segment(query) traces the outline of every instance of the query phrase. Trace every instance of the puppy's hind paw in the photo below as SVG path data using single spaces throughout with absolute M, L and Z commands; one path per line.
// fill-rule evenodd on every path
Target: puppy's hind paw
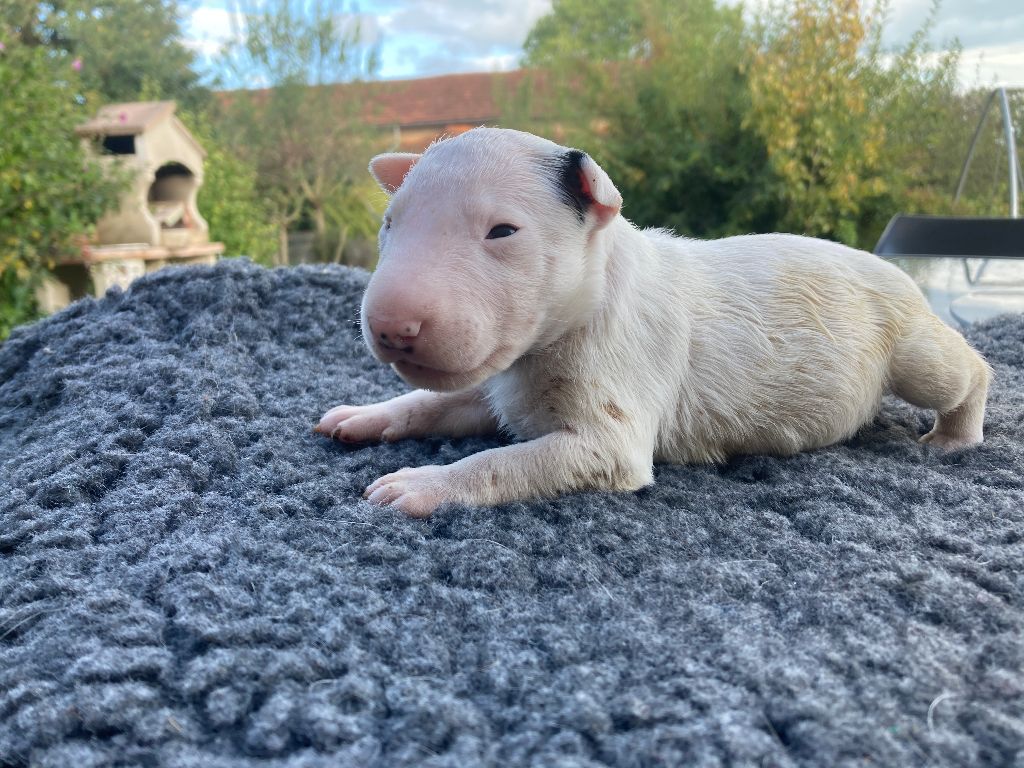
M 982 436 L 964 435 L 948 435 L 934 429 L 919 439 L 920 443 L 927 444 L 940 449 L 945 452 L 949 452 L 968 448 L 979 444 L 983 442 Z

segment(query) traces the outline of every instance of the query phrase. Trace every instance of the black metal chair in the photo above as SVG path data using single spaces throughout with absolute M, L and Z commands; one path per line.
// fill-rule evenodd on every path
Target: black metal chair
M 873 250 L 879 256 L 890 259 L 936 258 L 961 260 L 967 290 L 958 297 L 949 297 L 948 315 L 964 326 L 971 321 L 962 313 L 958 313 L 956 304 L 980 306 L 988 300 L 994 310 L 1016 309 L 1013 297 L 1019 292 L 1020 309 L 1024 311 L 1024 270 L 1020 271 L 1020 279 L 1013 283 L 999 282 L 994 284 L 994 290 L 970 290 L 980 285 L 988 269 L 990 260 L 1024 259 L 1024 219 L 1020 218 L 1020 195 L 1023 178 L 1009 103 L 1008 88 L 997 88 L 990 94 L 971 142 L 954 195 L 954 203 L 961 197 L 979 137 L 989 112 L 998 97 L 1008 152 L 1009 204 L 1009 217 L 971 217 L 898 214 L 891 219 Z M 973 265 L 967 260 L 982 260 Z
M 874 251 L 879 256 L 966 258 L 1024 258 L 1024 218 L 1002 218 L 960 217 L 900 214 L 893 217 L 879 239 Z

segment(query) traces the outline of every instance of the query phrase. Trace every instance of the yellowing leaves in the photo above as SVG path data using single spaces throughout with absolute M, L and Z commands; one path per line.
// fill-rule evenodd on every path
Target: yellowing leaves
M 877 180 L 881 143 L 885 137 L 869 113 L 870 91 L 860 59 L 872 21 L 864 15 L 857 0 L 793 0 L 783 18 L 768 19 L 755 46 L 750 77 L 752 112 L 750 121 L 764 140 L 772 166 L 782 179 L 787 212 L 785 226 L 792 231 L 854 239 L 854 230 L 840 230 L 836 223 L 859 212 L 859 198 L 882 187 Z

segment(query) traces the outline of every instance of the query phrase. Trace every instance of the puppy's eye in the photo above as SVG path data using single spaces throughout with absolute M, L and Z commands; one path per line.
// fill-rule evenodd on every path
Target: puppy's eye
M 486 239 L 496 239 L 508 237 L 517 232 L 518 228 L 509 224 L 500 224 L 493 227 L 486 236 Z
M 383 226 L 385 230 L 389 230 L 391 227 L 391 217 L 385 214 L 383 221 Z

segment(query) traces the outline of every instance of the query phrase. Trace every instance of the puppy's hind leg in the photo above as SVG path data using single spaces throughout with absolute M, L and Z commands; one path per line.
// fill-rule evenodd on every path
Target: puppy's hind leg
M 970 347 L 962 336 L 929 312 L 909 319 L 902 335 L 895 345 L 890 362 L 890 385 L 895 394 L 914 405 L 938 411 L 933 429 L 919 440 L 949 450 L 982 443 L 984 415 L 991 370 L 981 356 Z

